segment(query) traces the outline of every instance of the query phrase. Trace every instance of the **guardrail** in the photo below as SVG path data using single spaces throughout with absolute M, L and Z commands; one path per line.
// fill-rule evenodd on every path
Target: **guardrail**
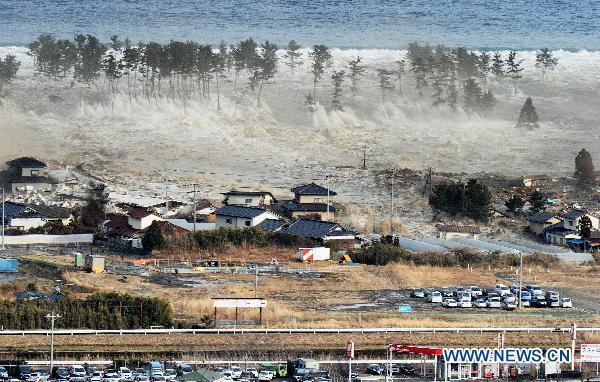
M 349 333 L 358 334 L 381 333 L 496 333 L 519 332 L 526 333 L 535 332 L 558 333 L 570 333 L 570 327 L 459 327 L 422 328 L 413 328 L 289 328 L 250 328 L 246 329 L 238 328 L 208 329 L 127 329 L 105 330 L 81 329 L 62 329 L 54 331 L 54 335 L 154 335 L 189 334 L 197 335 L 208 334 L 226 335 L 231 333 L 236 335 L 243 334 L 340 334 Z M 28 336 L 51 335 L 51 330 L 0 330 L 0 336 Z M 578 332 L 600 332 L 600 327 L 577 327 Z

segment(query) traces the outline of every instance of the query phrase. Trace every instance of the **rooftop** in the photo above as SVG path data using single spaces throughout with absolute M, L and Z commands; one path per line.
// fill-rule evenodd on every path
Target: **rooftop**
M 576 219 L 587 214 L 587 212 L 583 210 L 575 209 L 568 211 L 564 216 L 565 219 Z
M 312 183 L 292 188 L 291 191 L 298 195 L 327 195 L 328 193 L 327 188 L 325 188 L 312 182 Z M 329 195 L 332 196 L 338 195 L 334 192 L 329 190 Z
M 290 200 L 285 202 L 280 207 L 289 211 L 295 211 L 316 212 L 327 212 L 327 203 L 300 203 L 294 200 Z M 336 208 L 330 205 L 328 210 L 332 213 L 334 213 L 338 210 Z
M 287 222 L 282 220 L 270 219 L 266 219 L 256 226 L 257 227 L 266 231 L 269 231 L 274 232 L 279 230 L 287 224 Z
M 528 221 L 538 223 L 545 223 L 550 219 L 554 217 L 554 215 L 550 213 L 546 212 L 538 212 L 528 217 Z
M 128 216 L 129 216 L 134 219 L 140 219 L 144 218 L 153 214 L 154 213 L 146 209 L 140 208 L 133 208 L 128 212 Z
M 335 230 L 344 230 L 338 223 L 332 222 L 327 222 L 318 220 L 300 219 L 289 226 L 281 230 L 282 232 L 293 235 L 303 236 L 315 239 L 323 239 L 330 235 Z
M 13 160 L 6 162 L 8 166 L 16 168 L 46 168 L 47 164 L 35 158 L 31 157 L 20 157 L 22 158 L 17 158 Z
M 444 232 L 465 233 L 476 234 L 480 234 L 481 232 L 480 228 L 476 226 L 466 226 L 442 224 L 437 224 L 436 227 L 438 231 Z
M 256 217 L 264 213 L 269 211 L 265 209 L 256 207 L 231 206 L 225 206 L 220 208 L 215 211 L 215 215 L 228 216 L 232 217 L 247 218 L 251 219 Z

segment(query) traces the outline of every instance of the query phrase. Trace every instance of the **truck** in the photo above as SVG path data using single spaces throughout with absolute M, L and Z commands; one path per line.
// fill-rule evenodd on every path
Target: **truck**
M 164 373 L 164 367 L 163 363 L 156 361 L 152 361 L 149 363 L 148 370 L 148 375 L 151 379 L 154 376 L 159 375 L 163 375 Z
M 324 247 L 316 247 L 312 248 L 298 248 L 297 252 L 296 257 L 298 261 L 307 262 L 322 261 L 331 259 L 330 248 Z

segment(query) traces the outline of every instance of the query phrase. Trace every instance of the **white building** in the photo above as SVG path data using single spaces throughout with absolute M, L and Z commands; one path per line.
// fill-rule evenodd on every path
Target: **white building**
M 268 219 L 280 220 L 281 218 L 272 212 L 262 208 L 237 206 L 225 206 L 215 211 L 216 219 L 216 228 L 244 228 L 256 226 L 265 220 Z
M 128 224 L 134 229 L 138 230 L 142 230 L 150 226 L 153 221 L 159 221 L 164 219 L 156 215 L 152 212 L 148 210 L 140 208 L 134 208 L 128 212 Z
M 276 200 L 270 192 L 262 191 L 238 191 L 235 190 L 224 193 L 225 198 L 223 202 L 226 205 L 234 205 L 250 207 L 269 206 L 277 202 Z
M 592 224 L 592 229 L 596 230 L 600 228 L 600 220 L 595 216 L 583 210 L 574 209 L 567 212 L 563 217 L 564 228 L 571 230 L 577 231 L 579 226 L 580 219 L 584 216 L 587 216 L 590 220 Z

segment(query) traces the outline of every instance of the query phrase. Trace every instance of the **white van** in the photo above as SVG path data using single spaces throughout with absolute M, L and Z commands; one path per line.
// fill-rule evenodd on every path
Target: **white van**
M 463 292 L 459 292 L 457 296 L 457 300 L 459 303 L 462 302 L 471 302 L 472 300 L 472 296 L 470 292 L 464 291 Z
M 442 294 L 438 291 L 434 291 L 429 294 L 428 298 L 427 298 L 429 302 L 434 303 L 441 303 L 443 302 L 443 298 Z

